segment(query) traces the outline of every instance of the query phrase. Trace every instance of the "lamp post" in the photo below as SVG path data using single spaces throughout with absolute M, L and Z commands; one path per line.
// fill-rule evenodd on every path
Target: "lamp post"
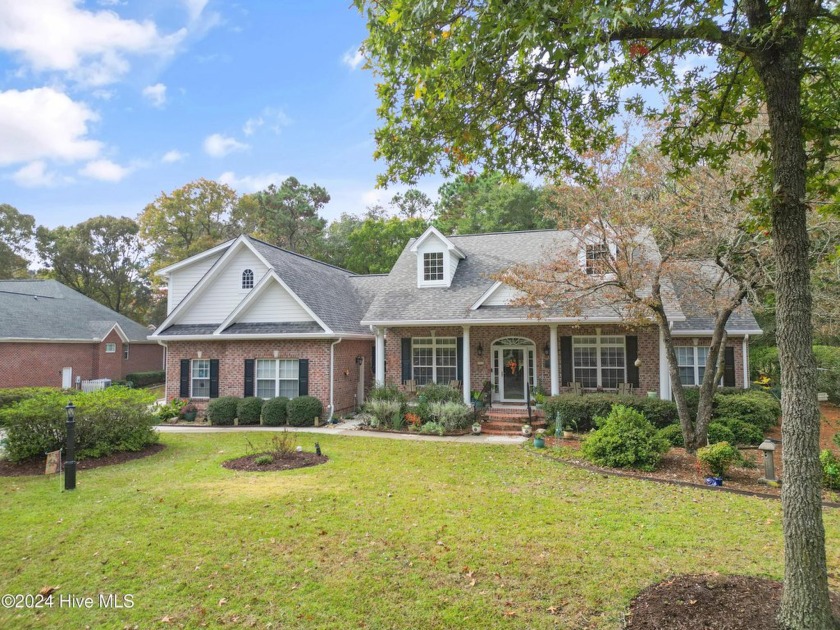
M 76 486 L 75 436 L 75 407 L 71 400 L 65 408 L 67 417 L 66 426 L 66 461 L 64 466 L 65 484 L 65 490 L 74 490 Z

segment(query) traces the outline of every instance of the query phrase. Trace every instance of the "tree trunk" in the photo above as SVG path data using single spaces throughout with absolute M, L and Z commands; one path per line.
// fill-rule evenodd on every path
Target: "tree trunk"
M 671 384 L 671 390 L 676 403 L 684 440 L 684 446 L 689 453 L 696 452 L 698 439 L 695 428 L 687 402 L 682 384 L 680 380 L 677 360 L 668 320 L 664 314 L 659 313 L 657 319 L 658 324 L 665 346 Z M 704 441 L 700 446 L 705 446 L 705 436 Z
M 778 268 L 776 284 L 777 304 L 777 338 L 781 368 L 783 475 L 782 497 L 785 564 L 784 586 L 779 621 L 783 628 L 821 630 L 835 627 L 829 604 L 821 491 L 822 474 L 819 459 L 819 413 L 816 394 L 816 367 L 812 349 L 810 273 L 808 256 L 809 244 L 806 221 L 806 174 L 807 160 L 804 146 L 799 63 L 800 49 L 795 42 L 765 49 L 755 64 L 766 93 L 771 142 L 773 192 L 770 205 L 774 251 Z

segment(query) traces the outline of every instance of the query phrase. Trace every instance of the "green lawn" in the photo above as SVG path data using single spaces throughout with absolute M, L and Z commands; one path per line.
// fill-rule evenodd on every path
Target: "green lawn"
M 77 492 L 61 494 L 55 478 L 0 478 L 0 592 L 33 594 L 46 585 L 61 586 L 57 594 L 98 597 L 98 593 L 133 594 L 134 608 L 116 610 L 54 608 L 37 612 L 0 609 L 1 628 L 60 627 L 168 627 L 160 621 L 167 616 L 172 626 L 230 626 L 289 628 L 618 628 L 628 602 L 641 589 L 674 573 L 717 571 L 780 577 L 783 569 L 779 502 L 602 476 L 559 464 L 516 447 L 318 436 L 330 462 L 324 466 L 277 473 L 237 473 L 221 468 L 220 461 L 245 453 L 245 436 L 236 434 L 190 435 L 162 435 L 167 450 L 153 457 L 120 466 L 79 472 Z M 830 570 L 840 570 L 840 512 L 826 512 Z M 298 433 L 299 443 L 310 449 L 315 436 Z M 268 434 L 248 434 L 252 441 L 268 440 Z

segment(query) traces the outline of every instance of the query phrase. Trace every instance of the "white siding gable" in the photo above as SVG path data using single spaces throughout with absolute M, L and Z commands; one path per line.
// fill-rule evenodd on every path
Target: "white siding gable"
M 167 315 L 171 313 L 189 292 L 199 281 L 215 263 L 221 257 L 222 251 L 218 255 L 210 256 L 205 258 L 185 267 L 172 271 L 169 275 L 168 286 Z
M 458 262 L 458 257 L 449 251 L 445 243 L 432 234 L 421 243 L 417 250 L 417 279 L 418 287 L 449 287 L 453 278 Z M 443 254 L 444 273 L 444 279 L 437 281 L 428 281 L 424 280 L 424 255 L 430 253 L 439 253 Z
M 223 263 L 224 267 L 212 281 L 209 286 L 205 286 L 202 293 L 180 314 L 175 323 L 188 324 L 198 324 L 221 323 L 245 297 L 250 290 L 241 288 L 243 270 L 248 269 L 253 270 L 255 285 L 268 269 L 259 258 L 247 247 L 242 247 L 239 251 L 234 253 L 232 257 Z
M 514 288 L 507 285 L 502 284 L 483 302 L 482 306 L 505 306 L 515 299 L 524 296 L 524 293 Z
M 271 278 L 269 286 L 256 296 L 252 304 L 248 305 L 245 311 L 235 318 L 236 322 L 243 323 L 284 322 L 313 321 L 313 319 L 290 293 L 283 288 L 275 279 Z

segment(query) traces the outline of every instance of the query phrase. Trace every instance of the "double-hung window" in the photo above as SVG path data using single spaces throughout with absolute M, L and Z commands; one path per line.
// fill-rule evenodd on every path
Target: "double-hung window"
M 603 242 L 592 244 L 587 244 L 585 255 L 585 270 L 588 275 L 601 275 L 607 273 L 609 266 L 610 250 L 608 244 Z
M 193 359 L 191 365 L 191 398 L 209 398 L 210 394 L 210 360 L 206 359 Z
M 297 397 L 299 392 L 299 361 L 295 359 L 257 359 L 256 364 L 256 396 L 265 399 L 281 396 L 289 398 Z
M 436 281 L 440 281 L 444 280 L 444 254 L 440 252 L 423 253 L 423 279 L 425 282 Z
M 680 380 L 683 385 L 694 386 L 699 386 L 702 382 L 705 372 L 709 349 L 703 346 L 678 346 L 676 349 L 677 361 L 679 370 Z
M 108 353 L 115 353 L 116 351 L 116 343 L 110 343 L 110 342 L 105 344 L 105 352 Z
M 412 377 L 418 386 L 425 385 L 431 383 L 447 384 L 451 381 L 457 379 L 457 343 L 456 338 L 412 338 Z
M 621 383 L 627 382 L 626 363 L 626 345 L 624 336 L 596 336 L 573 336 L 573 381 L 585 388 L 598 388 L 615 389 Z

